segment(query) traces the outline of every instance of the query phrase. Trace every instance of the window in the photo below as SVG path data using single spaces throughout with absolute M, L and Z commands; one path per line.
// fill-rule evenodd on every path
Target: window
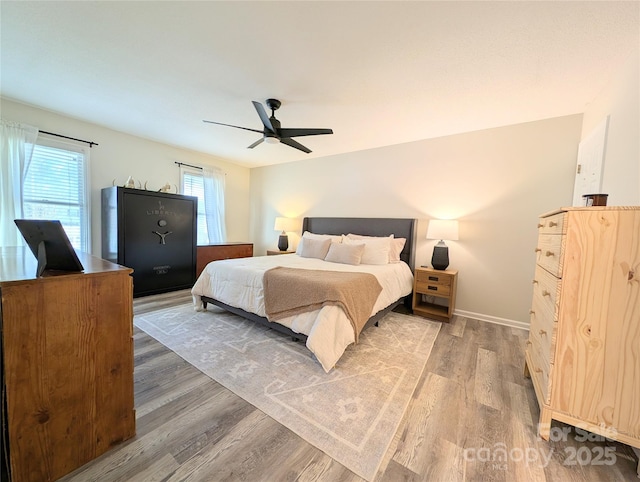
M 88 190 L 88 149 L 62 142 L 38 139 L 26 175 L 23 190 L 23 206 L 25 219 L 45 219 L 60 220 L 74 248 L 81 251 L 90 252 L 90 235 Z
M 209 244 L 208 234 L 206 220 L 204 194 L 204 179 L 201 171 L 191 170 L 181 167 L 182 176 L 182 194 L 190 196 L 194 196 L 198 198 L 197 231 L 197 245 L 205 245 Z

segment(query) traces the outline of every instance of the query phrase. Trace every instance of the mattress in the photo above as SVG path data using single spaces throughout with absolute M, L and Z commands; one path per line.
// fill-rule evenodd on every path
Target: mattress
M 413 275 L 408 265 L 403 262 L 380 265 L 349 265 L 329 262 L 314 258 L 305 258 L 295 254 L 286 255 L 231 259 L 212 262 L 203 271 L 193 287 L 192 292 L 196 309 L 203 310 L 202 295 L 265 318 L 264 297 L 262 282 L 264 271 L 279 266 L 294 268 L 369 273 L 375 276 L 383 289 L 372 310 L 371 317 L 400 298 L 412 293 Z M 343 310 L 337 306 L 326 306 L 320 309 L 280 320 L 278 323 L 307 336 L 306 346 L 316 357 L 326 372 L 330 371 L 342 355 L 347 346 L 355 341 L 353 329 L 349 320 Z

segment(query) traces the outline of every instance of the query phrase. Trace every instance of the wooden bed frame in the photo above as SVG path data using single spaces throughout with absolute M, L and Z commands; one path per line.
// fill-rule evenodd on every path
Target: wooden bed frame
M 413 272 L 415 257 L 416 220 L 404 218 L 346 218 L 324 217 L 305 217 L 303 221 L 302 232 L 308 231 L 312 233 L 338 235 L 351 233 L 368 236 L 388 236 L 392 234 L 397 238 L 406 238 L 406 243 L 400 255 L 400 259 L 408 264 Z M 290 336 L 295 340 L 306 341 L 307 336 L 303 334 L 294 332 L 290 329 L 275 322 L 271 322 L 266 318 L 226 304 L 210 297 L 201 296 L 204 308 L 210 303 L 222 308 L 225 310 Z M 411 305 L 411 294 L 397 300 L 371 317 L 364 326 L 363 331 L 372 325 L 377 326 L 379 320 L 403 302 L 409 309 Z

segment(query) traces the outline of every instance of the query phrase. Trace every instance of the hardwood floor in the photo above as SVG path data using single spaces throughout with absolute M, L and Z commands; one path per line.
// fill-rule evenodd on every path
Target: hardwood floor
M 587 435 L 554 421 L 551 443 L 539 440 L 536 435 L 536 425 L 539 412 L 531 381 L 523 377 L 525 331 L 456 316 L 450 324 L 444 324 L 406 414 L 375 481 L 613 481 L 636 480 L 636 457 L 626 445 L 604 441 L 582 441 Z M 135 329 L 135 388 L 137 419 L 137 435 L 61 480 L 67 481 L 220 481 L 225 480 L 270 481 L 362 481 L 359 477 L 192 366 L 140 330 Z M 134 300 L 134 313 L 141 313 L 190 301 L 190 293 L 183 291 Z

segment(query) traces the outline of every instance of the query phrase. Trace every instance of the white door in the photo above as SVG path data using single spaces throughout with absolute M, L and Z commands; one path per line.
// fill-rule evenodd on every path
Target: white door
M 587 137 L 580 142 L 579 147 L 576 174 L 574 187 L 573 206 L 585 206 L 585 200 L 581 197 L 585 194 L 597 194 L 601 193 L 602 181 L 602 175 L 609 119 L 608 115 Z

